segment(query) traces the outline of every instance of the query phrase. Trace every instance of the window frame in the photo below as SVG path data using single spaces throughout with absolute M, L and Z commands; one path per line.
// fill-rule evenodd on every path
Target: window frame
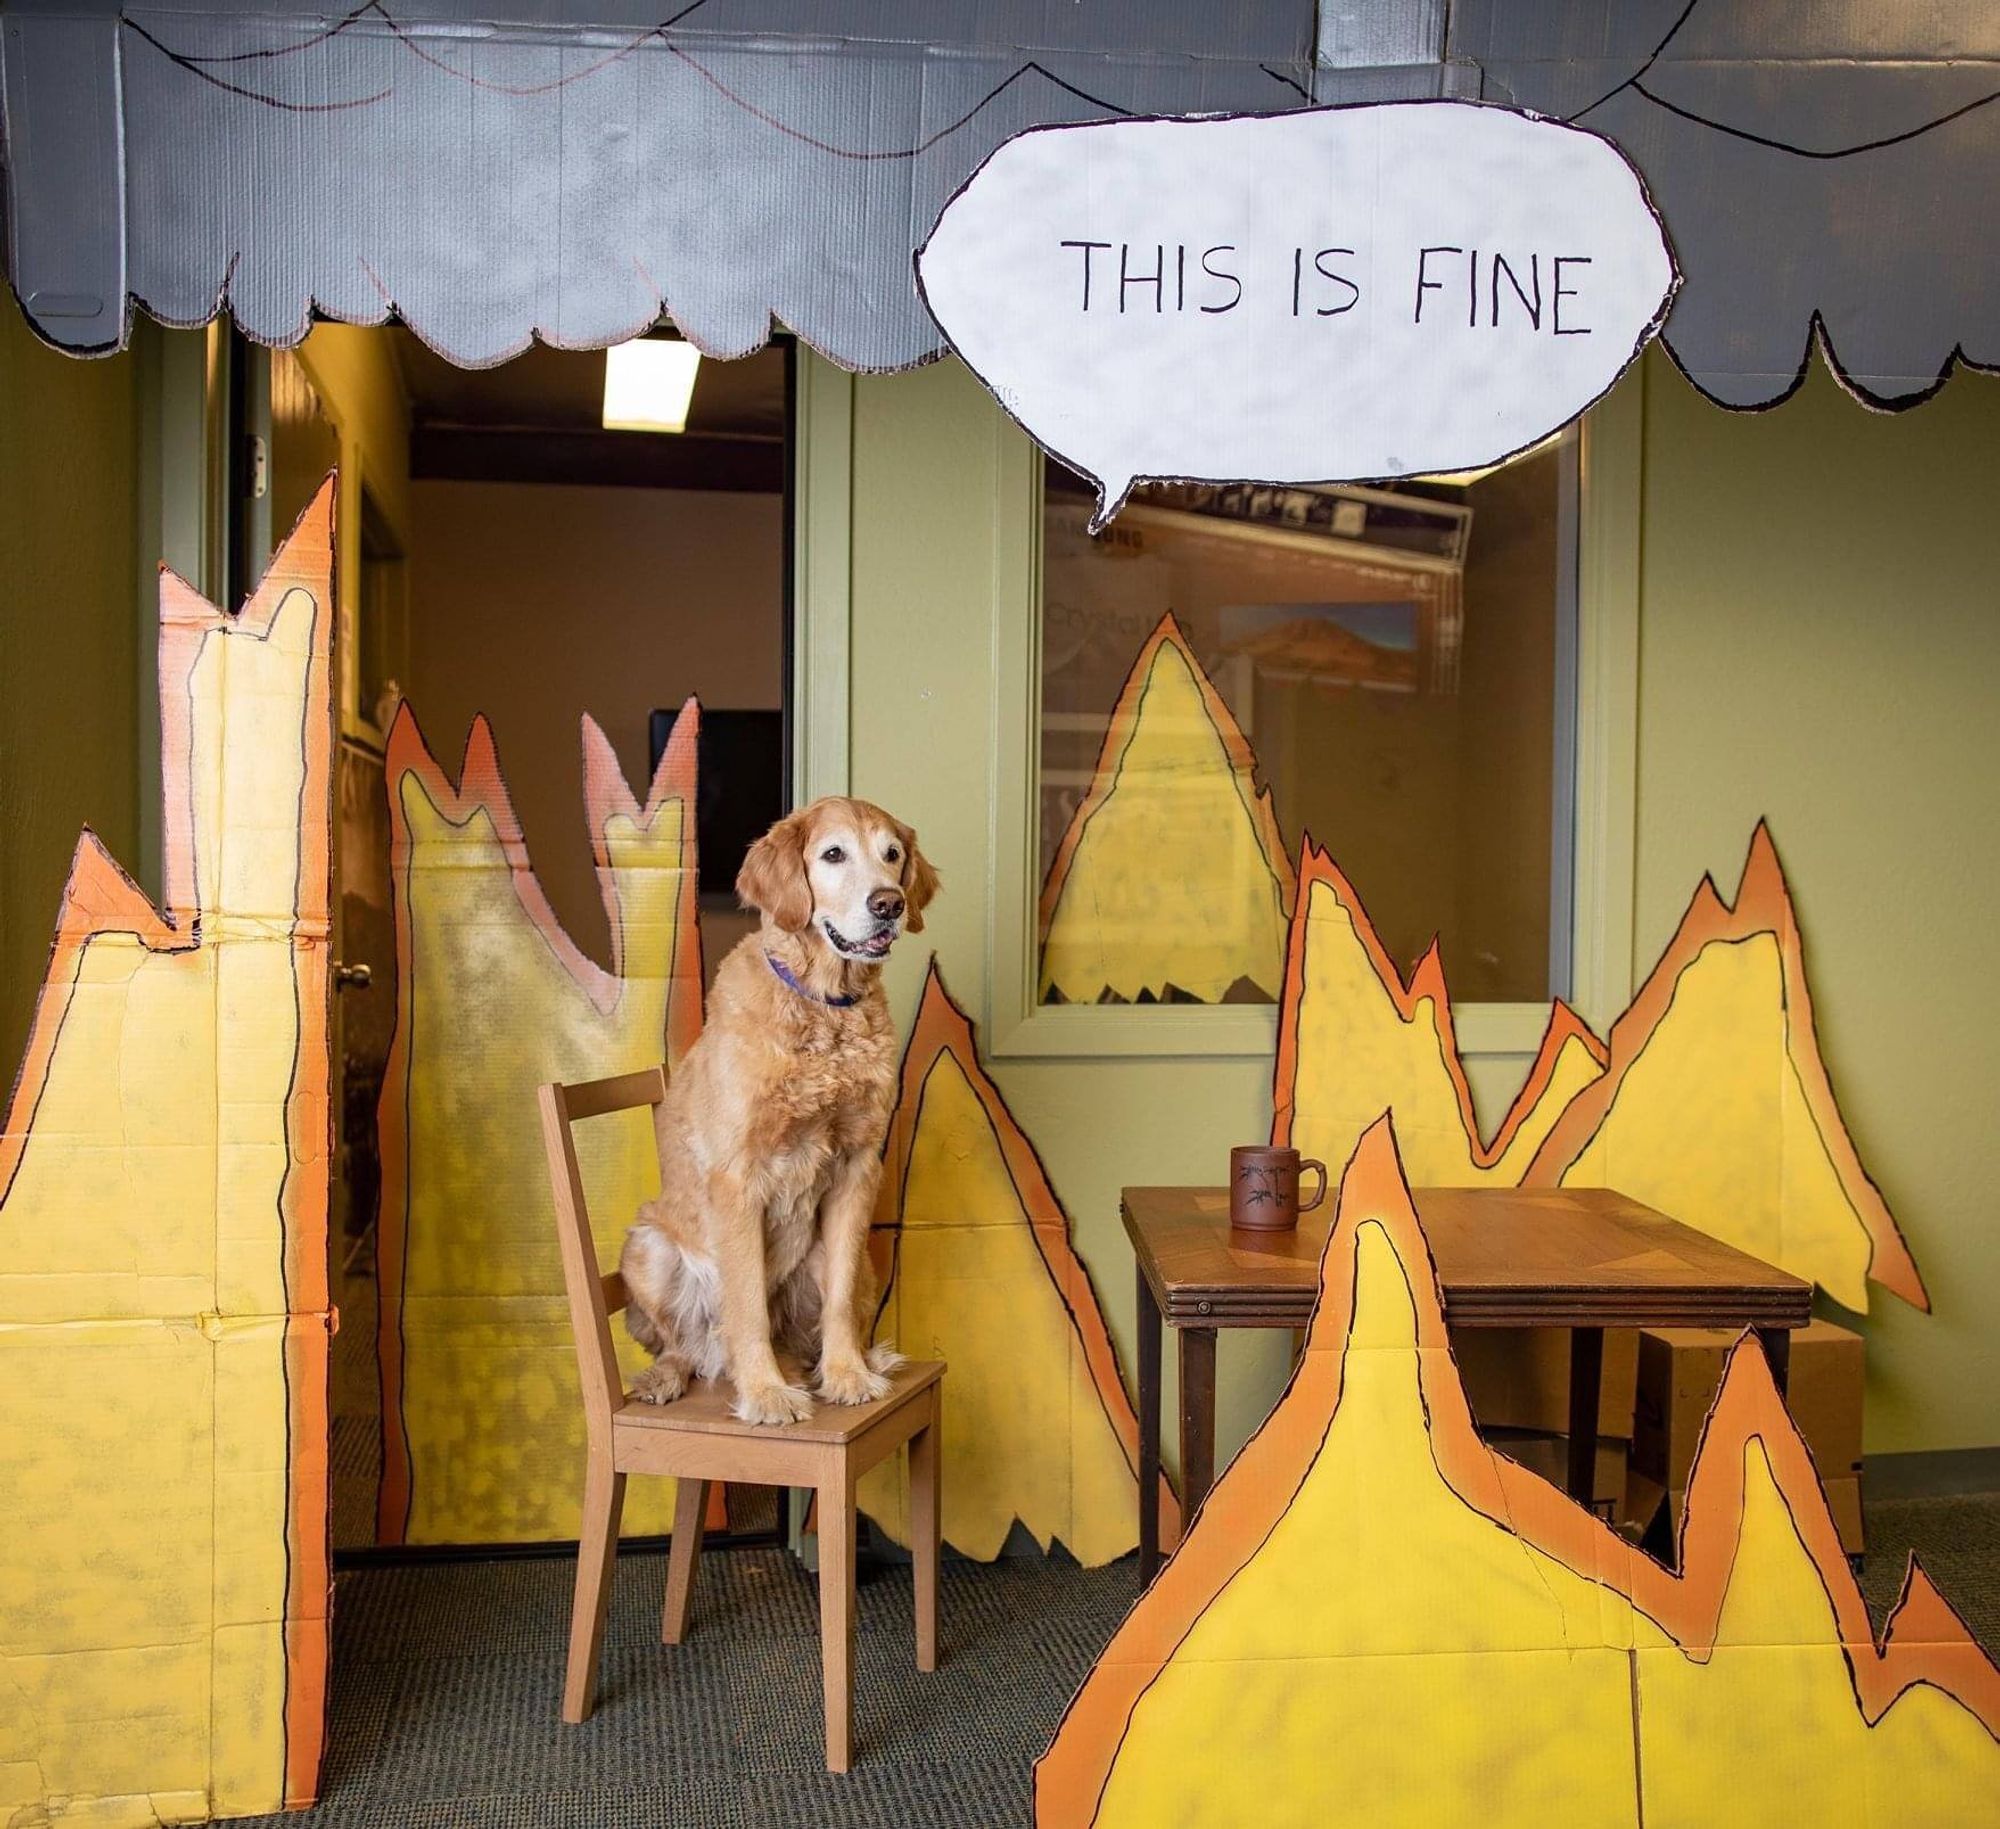
M 1004 1058 L 1236 1057 L 1274 1054 L 1278 1022 L 1277 1005 L 1045 1005 L 1037 1002 L 1039 747 L 1041 667 L 1042 474 L 1040 450 L 1011 421 L 1001 420 L 995 531 L 994 781 L 989 848 L 992 869 L 990 1054 Z M 1558 857 L 1566 843 L 1570 864 L 1567 931 L 1551 941 L 1558 960 L 1567 938 L 1571 1004 L 1600 1030 L 1627 1002 L 1632 987 L 1633 837 L 1635 825 L 1640 493 L 1644 378 L 1641 364 L 1582 421 L 1578 469 L 1576 603 L 1573 654 L 1559 654 L 1559 675 L 1572 674 L 1575 705 L 1568 823 L 1558 798 Z M 1549 1021 L 1549 1001 L 1453 1005 L 1459 1047 L 1465 1057 L 1532 1055 Z

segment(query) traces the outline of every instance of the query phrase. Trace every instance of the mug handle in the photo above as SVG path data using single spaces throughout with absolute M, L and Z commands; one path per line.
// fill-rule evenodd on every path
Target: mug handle
M 1315 1209 L 1323 1202 L 1328 1190 L 1328 1178 L 1325 1164 L 1315 1159 L 1303 1159 L 1299 1165 L 1302 1178 L 1307 1170 L 1316 1171 L 1319 1177 L 1319 1185 L 1312 1198 L 1300 1201 L 1298 1210 L 1302 1213 Z

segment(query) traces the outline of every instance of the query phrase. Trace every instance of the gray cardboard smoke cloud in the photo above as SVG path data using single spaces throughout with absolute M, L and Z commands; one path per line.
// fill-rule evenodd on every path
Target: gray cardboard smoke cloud
M 1124 113 L 1285 107 L 1311 68 L 1312 8 L 1292 0 L 1149 0 L 1145 6 L 1048 7 L 1025 0 L 943 7 L 920 0 L 591 0 L 379 0 L 331 7 L 318 0 L 20 2 L 9 6 L 3 38 L 10 274 L 34 324 L 66 348 L 102 352 L 125 341 L 128 297 L 166 323 L 199 324 L 226 307 L 249 336 L 274 346 L 296 343 L 317 315 L 373 324 L 396 312 L 433 347 L 464 367 L 500 363 L 533 339 L 593 348 L 633 335 L 665 312 L 709 354 L 739 355 L 763 344 L 775 319 L 849 369 L 905 369 L 940 354 L 943 340 L 916 298 L 909 257 L 945 200 L 991 149 L 1024 127 Z
M 2000 365 L 2000 238 L 1981 231 L 1979 204 L 2000 177 L 2000 9 L 1989 0 L 1942 0 L 1920 9 L 1831 0 L 1804 9 L 1732 6 L 1720 0 L 1390 0 L 1318 8 L 1309 0 L 1097 0 L 1085 7 L 1030 0 L 590 0 L 135 0 L 9 0 L 0 45 L 9 277 L 40 334 L 78 353 L 122 347 L 132 300 L 168 322 L 194 324 L 227 309 L 259 341 L 292 343 L 318 314 L 375 323 L 395 311 L 458 363 L 499 362 L 535 336 L 579 348 L 613 341 L 666 311 L 712 353 L 753 348 L 779 319 L 847 368 L 888 370 L 930 359 L 943 345 L 911 286 L 910 254 L 964 178 L 1009 135 L 1043 124 L 1456 94 L 1522 106 L 1608 133 L 1644 173 L 1686 278 L 1663 337 L 1702 389 L 1732 406 L 1766 405 L 1791 391 L 1821 323 L 1832 360 L 1862 396 L 1889 406 L 1923 398 L 1955 358 Z

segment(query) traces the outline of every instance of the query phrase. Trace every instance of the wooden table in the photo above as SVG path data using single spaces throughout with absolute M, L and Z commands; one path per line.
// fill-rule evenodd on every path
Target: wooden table
M 1613 1191 L 1429 1188 L 1412 1193 L 1438 1272 L 1449 1325 L 1557 1327 L 1572 1331 L 1568 1489 L 1588 1504 L 1594 1468 L 1604 1329 L 1653 1326 L 1752 1327 L 1784 1389 L 1789 1332 L 1811 1320 L 1811 1285 Z M 1157 1493 L 1160 1463 L 1162 1323 L 1178 1333 L 1183 1519 L 1190 1519 L 1214 1480 L 1215 1337 L 1219 1328 L 1305 1328 L 1317 1297 L 1319 1264 L 1336 1203 L 1304 1216 L 1295 1232 L 1271 1234 L 1231 1230 L 1226 1188 L 1127 1187 L 1120 1203 L 1138 1270 L 1141 1578 L 1148 1582 L 1159 1564 Z

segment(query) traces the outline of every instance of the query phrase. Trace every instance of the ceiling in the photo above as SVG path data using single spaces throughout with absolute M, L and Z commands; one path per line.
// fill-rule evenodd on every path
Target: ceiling
M 417 479 L 537 482 L 777 493 L 785 486 L 790 350 L 778 343 L 731 362 L 701 362 L 684 435 L 605 430 L 601 424 L 604 352 L 559 350 L 537 342 L 506 364 L 474 371 L 453 366 L 400 324 L 389 331 L 412 414 L 411 474 Z

